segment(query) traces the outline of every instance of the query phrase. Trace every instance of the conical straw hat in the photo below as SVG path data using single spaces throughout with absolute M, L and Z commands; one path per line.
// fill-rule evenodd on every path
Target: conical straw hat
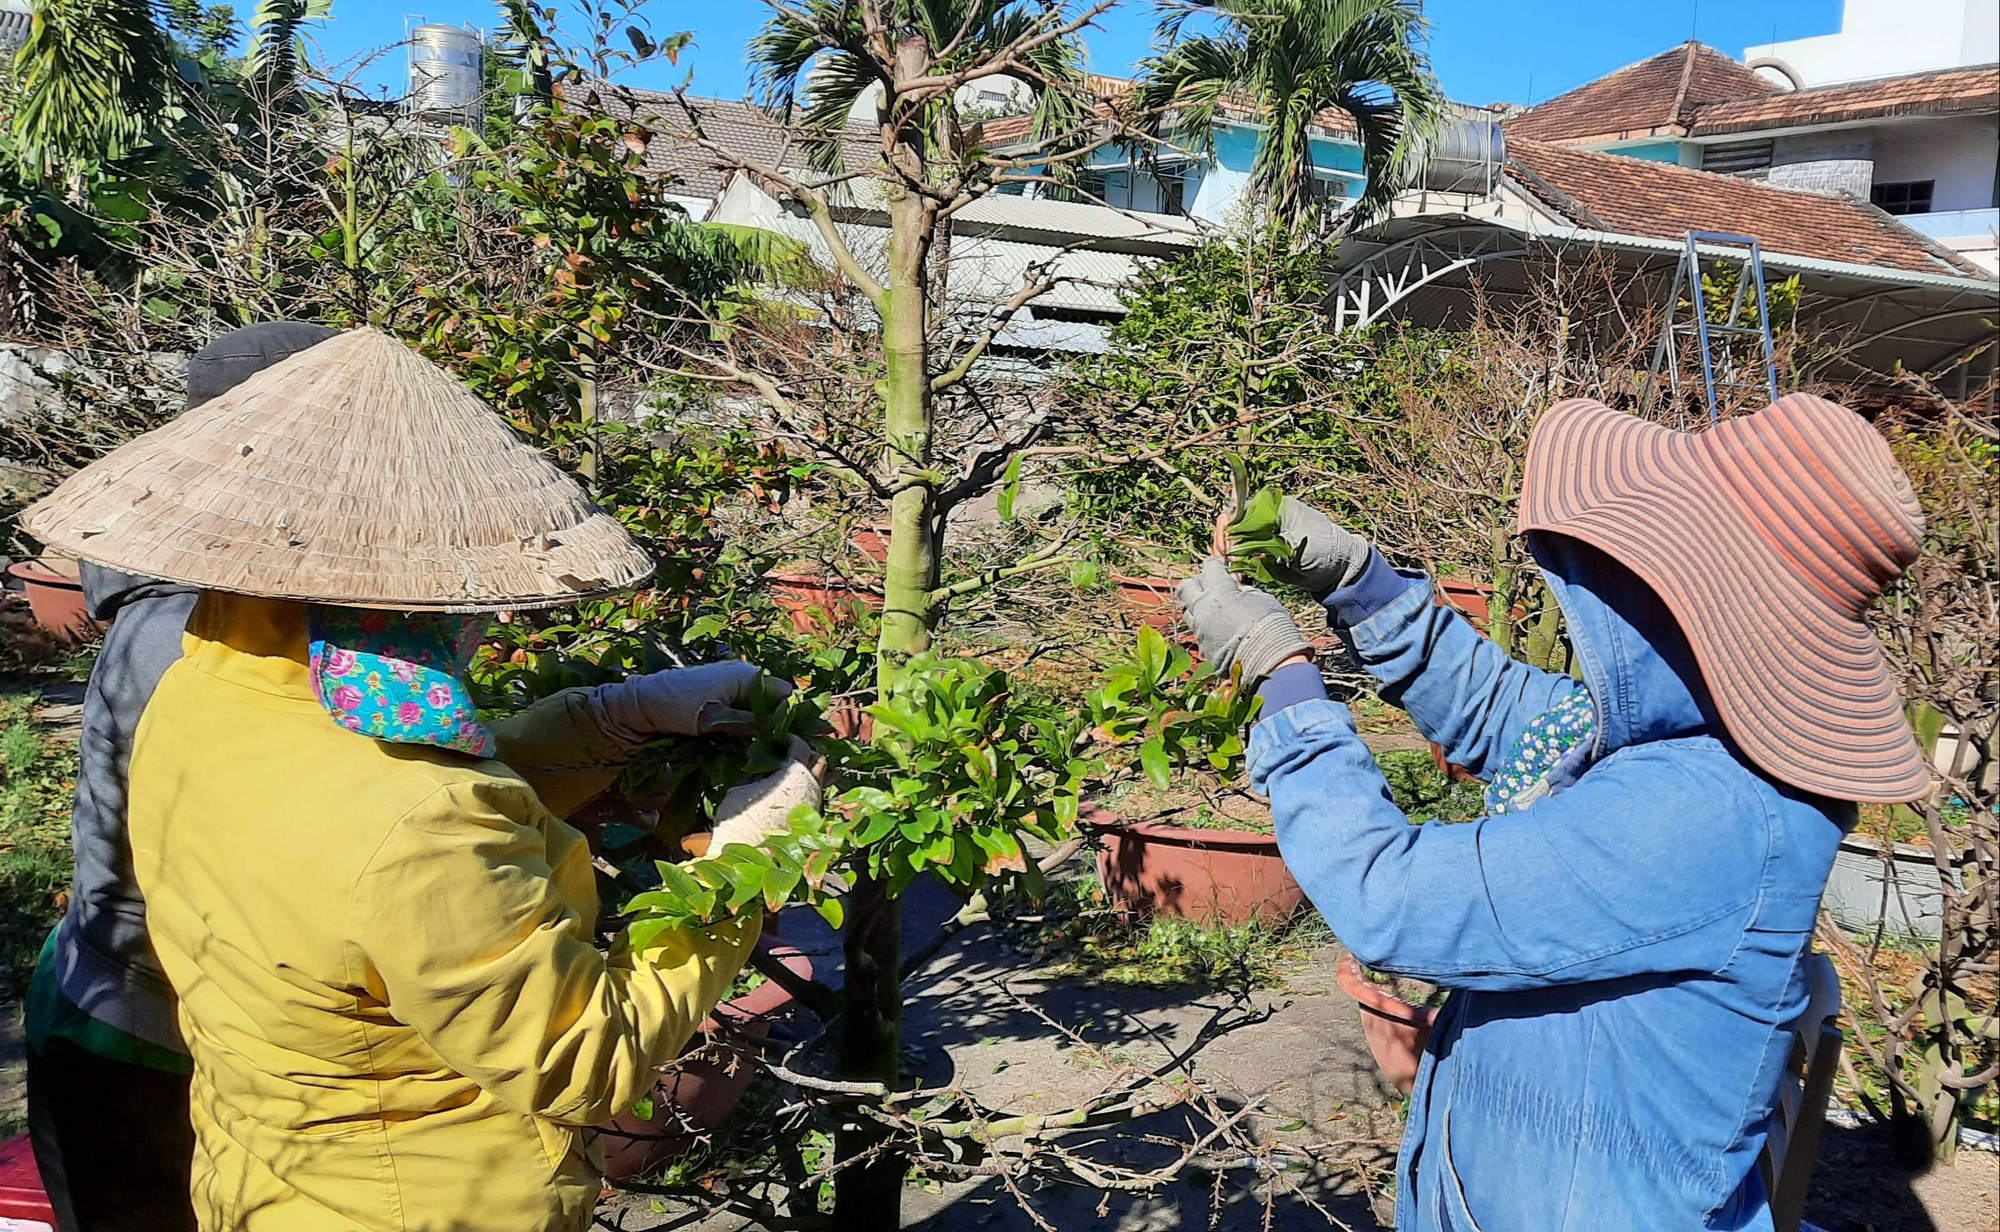
M 311 346 L 80 470 L 21 516 L 22 528 L 59 551 L 122 570 L 208 589 L 337 605 L 405 610 L 486 610 L 550 605 L 629 588 L 649 575 L 652 563 L 615 520 L 595 508 L 575 482 L 515 436 L 503 420 L 448 374 L 378 330 L 364 327 Z

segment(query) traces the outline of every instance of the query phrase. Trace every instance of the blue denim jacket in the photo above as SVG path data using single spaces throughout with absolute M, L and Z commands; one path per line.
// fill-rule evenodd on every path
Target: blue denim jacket
M 1725 739 L 1679 631 L 1651 590 L 1600 553 L 1559 536 L 1534 537 L 1564 615 L 1598 713 L 1595 742 L 1548 795 L 1521 810 L 1465 824 L 1409 826 L 1344 706 L 1325 699 L 1312 669 L 1285 668 L 1265 685 L 1266 712 L 1249 741 L 1254 783 L 1270 796 L 1282 855 L 1336 934 L 1366 964 L 1449 988 L 1413 1090 L 1399 1166 L 1399 1232 L 1678 1232 L 1772 1227 L 1757 1167 L 1790 1044 L 1787 1026 L 1805 1007 L 1803 968 L 1823 884 L 1855 806 L 1809 796 L 1760 775 Z M 1580 685 L 1516 662 L 1434 599 L 1428 579 L 1391 570 L 1377 555 L 1361 581 L 1325 599 L 1351 653 L 1452 761 L 1484 777 L 1498 770 L 1524 726 Z

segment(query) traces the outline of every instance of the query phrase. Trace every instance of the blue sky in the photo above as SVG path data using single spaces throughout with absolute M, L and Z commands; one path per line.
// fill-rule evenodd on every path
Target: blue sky
M 1833 32 L 1840 26 L 1840 0 L 1625 0 L 1428 0 L 1433 65 L 1450 96 L 1467 103 L 1539 101 L 1692 36 L 1737 56 L 1746 45 Z M 625 77 L 633 85 L 677 86 L 690 68 L 696 93 L 736 97 L 746 89 L 741 49 L 766 12 L 759 0 L 654 0 L 644 8 L 657 35 L 685 28 L 695 33 L 695 46 L 672 71 L 664 66 Z M 385 0 L 333 0 L 333 16 L 315 35 L 322 64 L 340 64 L 398 39 L 403 28 L 427 20 L 491 27 L 497 18 L 492 0 L 413 0 L 429 6 L 416 11 Z M 1145 52 L 1157 12 L 1147 0 L 1126 0 L 1086 36 L 1094 70 L 1123 76 Z M 401 80 L 400 57 L 384 56 L 360 74 L 365 83 L 381 88 Z M 239 14 L 249 12 L 250 0 L 240 0 Z

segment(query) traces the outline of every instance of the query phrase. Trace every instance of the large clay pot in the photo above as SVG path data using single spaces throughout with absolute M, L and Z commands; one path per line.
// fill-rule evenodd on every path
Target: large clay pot
M 1174 595 L 1176 580 L 1149 576 L 1110 574 L 1109 578 L 1116 586 L 1119 603 L 1135 615 L 1141 623 L 1165 630 L 1173 624 L 1177 616 Z
M 1280 857 L 1275 836 L 1252 831 L 1191 828 L 1149 822 L 1129 823 L 1102 809 L 1086 805 L 1082 818 L 1100 835 L 1097 863 L 1100 879 L 1115 902 L 1135 914 L 1167 915 L 1220 924 L 1239 924 L 1255 919 L 1276 923 L 1289 917 L 1303 904 L 1305 896 Z
M 1414 1005 L 1394 995 L 1388 989 L 1369 980 L 1358 961 L 1351 954 L 1343 957 L 1337 968 L 1337 983 L 1356 1001 L 1365 1038 L 1376 1063 L 1386 1079 L 1406 1094 L 1412 1089 L 1437 1009 Z
M 876 562 L 886 562 L 893 526 L 887 523 L 855 524 L 849 531 L 849 542 L 858 552 Z
M 1435 583 L 1434 594 L 1438 601 L 1455 608 L 1468 617 L 1480 629 L 1486 629 L 1490 614 L 1490 600 L 1494 589 L 1491 584 L 1460 577 L 1438 577 Z
M 773 1021 L 792 1007 L 793 996 L 775 981 L 767 981 L 741 996 L 718 1005 L 701 1026 L 680 1060 L 662 1071 L 662 1079 L 653 1092 L 652 1116 L 644 1119 L 629 1113 L 600 1128 L 598 1140 L 604 1152 L 604 1176 L 624 1180 L 657 1169 L 726 1123 L 757 1070 L 755 1059 L 737 1036 L 759 1041 L 768 1036 Z M 809 956 L 789 946 L 771 945 L 768 952 L 799 977 L 809 979 L 814 971 Z
M 776 605 L 788 614 L 796 631 L 813 632 L 830 620 L 837 625 L 857 622 L 865 610 L 883 608 L 883 598 L 880 590 L 855 584 L 839 578 L 823 578 L 806 575 L 774 573 L 767 575 Z
M 74 644 L 89 640 L 101 632 L 101 626 L 89 616 L 76 564 L 65 559 L 35 558 L 8 565 L 7 573 L 22 582 L 25 596 L 36 623 L 59 639 Z

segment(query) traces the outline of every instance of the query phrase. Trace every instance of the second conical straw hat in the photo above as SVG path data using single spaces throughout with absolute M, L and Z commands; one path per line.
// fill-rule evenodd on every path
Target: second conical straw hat
M 652 563 L 616 521 L 596 508 L 576 483 L 516 436 L 503 420 L 448 374 L 382 332 L 364 327 L 312 346 L 80 470 L 21 516 L 22 527 L 57 550 L 122 570 L 208 589 L 342 605 L 407 610 L 484 610 L 554 604 L 628 588 L 648 577 Z

